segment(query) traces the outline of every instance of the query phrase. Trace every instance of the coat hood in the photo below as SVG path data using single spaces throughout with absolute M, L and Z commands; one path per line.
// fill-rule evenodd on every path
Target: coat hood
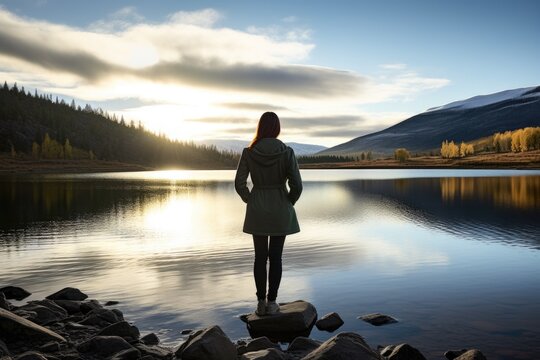
M 276 138 L 264 138 L 259 140 L 249 152 L 250 156 L 254 161 L 263 166 L 271 166 L 278 162 L 288 150 L 288 146 L 283 143 L 283 142 Z

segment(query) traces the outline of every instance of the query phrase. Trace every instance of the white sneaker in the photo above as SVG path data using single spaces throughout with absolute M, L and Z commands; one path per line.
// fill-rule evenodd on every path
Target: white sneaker
M 255 312 L 255 314 L 259 316 L 263 316 L 266 315 L 266 301 L 264 300 L 258 300 L 257 308 Z
M 269 315 L 273 315 L 279 312 L 280 310 L 279 304 L 274 301 L 268 301 L 267 305 L 266 306 L 266 314 Z

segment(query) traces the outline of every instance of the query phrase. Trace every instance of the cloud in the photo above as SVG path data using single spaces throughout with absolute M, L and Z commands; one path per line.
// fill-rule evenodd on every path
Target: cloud
M 90 24 L 88 28 L 94 31 L 102 32 L 106 32 L 119 31 L 124 30 L 131 26 L 144 20 L 144 16 L 140 15 L 137 11 L 135 7 L 131 6 L 126 6 L 110 14 L 104 19 L 96 21 Z
M 287 108 L 282 106 L 278 106 L 270 104 L 262 103 L 237 102 L 233 102 L 229 103 L 223 103 L 219 105 L 226 108 L 235 109 L 253 110 L 264 111 L 271 111 L 290 110 Z
M 311 127 L 329 126 L 336 127 L 343 127 L 356 125 L 361 123 L 365 121 L 363 117 L 355 115 L 329 115 L 327 116 L 316 116 L 294 117 L 286 117 L 288 116 L 281 117 L 281 121 L 283 122 L 284 126 L 288 126 L 300 128 L 304 129 Z
M 253 92 L 284 94 L 299 97 L 314 97 L 345 96 L 357 93 L 366 79 L 351 72 L 315 66 L 287 64 L 281 61 L 260 62 L 240 55 L 239 59 L 223 57 L 220 48 L 215 55 L 206 46 L 205 41 L 191 41 L 189 45 L 177 41 L 169 44 L 169 49 L 155 49 L 158 59 L 147 66 L 127 66 L 118 59 L 106 59 L 106 54 L 96 54 L 100 51 L 97 41 L 104 40 L 109 42 L 108 47 L 114 47 L 115 39 L 105 35 L 100 40 L 100 34 L 80 32 L 68 28 L 67 31 L 75 32 L 80 40 L 76 42 L 65 41 L 65 34 L 58 33 L 58 28 L 42 23 L 38 33 L 32 30 L 32 24 L 28 21 L 3 12 L 0 17 L 0 53 L 32 65 L 54 71 L 59 71 L 77 76 L 82 80 L 93 83 L 112 78 L 133 77 L 145 80 L 172 83 L 181 85 Z M 240 41 L 228 47 L 234 55 L 234 46 L 245 48 L 250 41 L 256 48 L 262 45 L 275 46 L 277 52 L 283 51 L 283 46 L 292 48 L 294 53 L 298 53 L 297 48 L 310 48 L 299 43 L 276 43 L 270 40 L 249 34 L 241 34 L 232 30 L 196 29 L 190 24 L 187 30 L 181 26 L 177 30 L 195 31 L 212 43 L 207 35 L 226 35 L 232 33 L 231 39 Z M 127 47 L 134 36 L 147 41 L 154 39 L 162 29 L 156 28 L 148 29 L 148 25 L 134 27 L 117 35 L 120 42 L 127 41 Z M 209 11 L 204 11 L 191 19 L 187 13 L 175 14 L 172 20 L 199 22 Z M 85 42 L 84 37 L 94 40 L 92 46 L 85 48 L 78 45 Z M 174 51 L 175 47 L 180 50 L 174 56 L 167 56 L 159 53 Z M 9 31 L 15 22 L 15 29 L 24 29 L 24 31 Z M 160 43 L 152 42 L 150 46 L 159 47 Z M 49 41 L 43 42 L 45 36 Z
M 256 120 L 244 117 L 217 116 L 213 117 L 211 117 L 193 118 L 185 119 L 187 120 L 185 121 L 202 123 L 225 124 L 231 124 L 246 123 L 250 123 L 248 122 L 254 123 L 255 121 Z
M 215 10 L 210 8 L 201 10 L 189 12 L 184 11 L 180 11 L 170 15 L 168 20 L 174 23 L 187 24 L 200 26 L 205 27 L 209 27 L 213 26 L 216 22 L 222 18 L 221 14 Z

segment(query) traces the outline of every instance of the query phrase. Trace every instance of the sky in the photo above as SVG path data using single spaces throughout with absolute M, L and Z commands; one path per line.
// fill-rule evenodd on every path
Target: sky
M 333 146 L 359 136 L 385 128 L 430 108 L 474 96 L 510 89 L 540 85 L 540 36 L 540 1 L 398 1 L 212 1 L 166 0 L 144 1 L 0 0 L 0 80 L 60 96 L 83 106 L 87 103 L 145 125 L 147 129 L 181 140 L 230 139 L 251 140 L 260 116 L 264 111 L 276 111 L 282 122 L 281 140 Z

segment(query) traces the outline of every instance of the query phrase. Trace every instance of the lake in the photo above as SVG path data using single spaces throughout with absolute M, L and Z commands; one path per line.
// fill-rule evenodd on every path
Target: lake
M 486 170 L 303 170 L 304 191 L 296 207 L 302 231 L 287 238 L 284 253 L 284 274 L 277 301 L 308 300 L 316 306 L 320 316 L 336 310 L 346 322 L 338 331 L 357 331 L 373 346 L 407 342 L 421 350 L 429 358 L 440 358 L 447 349 L 478 348 L 490 359 L 532 359 L 540 352 L 540 171 Z M 219 324 L 232 340 L 249 336 L 238 315 L 253 311 L 256 301 L 252 269 L 253 253 L 251 236 L 241 232 L 245 206 L 233 189 L 234 171 L 156 171 L 148 172 L 59 175 L 3 176 L 0 180 L 0 285 L 19 285 L 34 294 L 26 300 L 39 299 L 66 286 L 78 287 L 93 299 L 121 301 L 117 307 L 145 333 L 155 331 L 166 344 L 177 345 L 183 337 L 179 331 Z M 358 315 L 381 311 L 398 319 L 399 323 L 376 328 L 358 319 Z M 332 336 L 314 328 L 311 337 L 323 340 Z

